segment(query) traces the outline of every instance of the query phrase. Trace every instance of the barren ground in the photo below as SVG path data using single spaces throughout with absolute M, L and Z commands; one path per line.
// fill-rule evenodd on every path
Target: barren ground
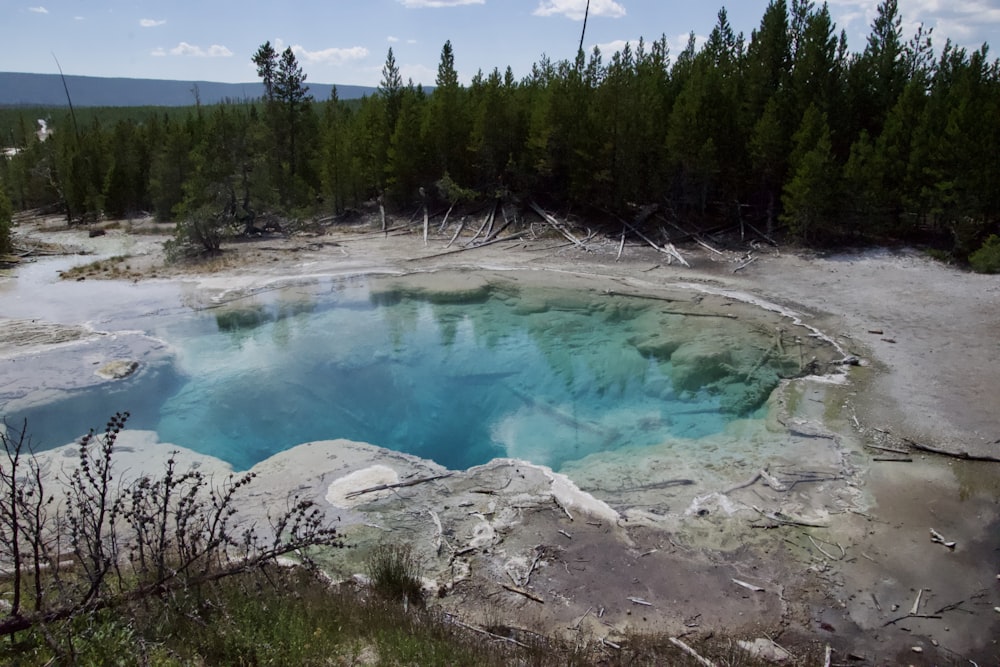
M 949 660 L 1000 664 L 1000 423 L 996 390 L 1000 380 L 1000 277 L 969 274 L 931 261 L 915 251 L 877 250 L 821 256 L 762 247 L 752 250 L 755 261 L 737 272 L 746 251 L 714 253 L 696 246 L 681 247 L 692 268 L 681 267 L 648 246 L 626 245 L 619 261 L 617 240 L 593 240 L 587 252 L 547 235 L 441 255 L 451 234 L 434 234 L 426 247 L 416 227 L 384 235 L 365 225 L 317 228 L 314 232 L 229 244 L 218 257 L 165 264 L 158 227 L 150 222 L 124 223 L 94 239 L 53 219 L 30 219 L 15 228 L 20 239 L 48 243 L 54 252 L 90 252 L 66 278 L 187 281 L 209 292 L 248 290 L 296 277 L 366 273 L 404 274 L 459 268 L 522 269 L 567 285 L 609 285 L 647 292 L 696 287 L 700 294 L 756 301 L 791 312 L 863 362 L 848 370 L 844 385 L 804 379 L 777 390 L 767 427 L 743 435 L 765 459 L 775 442 L 788 452 L 788 461 L 758 460 L 750 453 L 729 470 L 694 470 L 667 448 L 623 470 L 619 461 L 597 459 L 568 472 L 569 479 L 508 459 L 431 482 L 349 498 L 345 494 L 377 484 L 443 474 L 436 464 L 360 444 L 339 442 L 306 444 L 257 465 L 262 499 L 283 499 L 291 490 L 314 494 L 359 549 L 333 556 L 328 565 L 339 573 L 361 572 L 365 547 L 385 539 L 412 542 L 424 558 L 426 577 L 441 596 L 433 603 L 478 625 L 586 636 L 620 644 L 634 631 L 668 632 L 676 636 L 716 632 L 769 637 L 794 651 L 809 641 L 834 646 L 836 664 L 937 664 Z M 82 334 L 26 318 L 22 303 L 16 320 L 0 311 L 0 358 L 16 358 Z M 761 466 L 793 472 L 805 459 L 826 476 L 820 481 L 750 479 Z M 126 466 L 150 465 L 150 434 L 136 434 Z M 0 305 L 19 277 L 16 266 L 0 279 Z M 930 541 L 931 528 L 958 544 L 952 549 Z

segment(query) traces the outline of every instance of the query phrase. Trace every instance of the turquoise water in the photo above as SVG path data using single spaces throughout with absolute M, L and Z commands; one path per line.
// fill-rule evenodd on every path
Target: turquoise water
M 348 438 L 432 459 L 452 469 L 463 469 L 504 455 L 554 467 L 605 450 L 658 444 L 671 437 L 698 438 L 717 433 L 731 420 L 758 409 L 768 390 L 752 393 L 760 400 L 734 411 L 731 402 L 733 379 L 719 376 L 718 366 L 739 363 L 730 349 L 719 362 L 719 354 L 681 355 L 670 329 L 690 331 L 691 322 L 652 301 L 544 290 L 529 292 L 506 287 L 478 291 L 459 299 L 452 295 L 428 295 L 374 285 L 360 278 L 261 293 L 214 309 L 142 319 L 147 333 L 167 342 L 174 353 L 161 363 L 146 364 L 137 376 L 93 390 L 80 391 L 25 411 L 36 442 L 63 444 L 118 410 L 131 411 L 130 427 L 156 430 L 160 439 L 218 457 L 241 470 L 296 444 L 319 439 Z M 746 360 L 759 358 L 766 342 L 747 343 Z M 701 327 L 717 327 L 704 335 L 711 340 L 720 325 L 706 319 Z M 687 365 L 681 374 L 674 363 L 683 356 Z

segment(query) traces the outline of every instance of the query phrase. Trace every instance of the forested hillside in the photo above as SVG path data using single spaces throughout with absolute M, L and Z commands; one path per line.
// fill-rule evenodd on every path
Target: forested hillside
M 481 201 L 537 202 L 599 220 L 634 219 L 648 204 L 687 226 L 726 228 L 744 219 L 764 231 L 811 244 L 930 240 L 963 260 L 1000 229 L 1000 62 L 989 57 L 987 44 L 974 51 L 931 41 L 930 30 L 904 36 L 897 0 L 883 0 L 863 49 L 852 51 L 824 5 L 802 0 L 773 0 L 752 35 L 734 34 L 724 9 L 702 48 L 692 38 L 680 53 L 670 53 L 665 38 L 634 44 L 608 57 L 596 50 L 568 62 L 541 58 L 527 77 L 517 81 L 509 68 L 478 73 L 469 86 L 459 84 L 451 42 L 444 44 L 433 94 L 402 80 L 390 48 L 378 92 L 359 101 L 312 100 L 303 71 L 290 51 L 278 54 L 267 43 L 253 56 L 266 91 L 262 99 L 191 108 L 184 114 L 81 120 L 64 111 L 52 118 L 53 136 L 42 144 L 23 128 L 10 133 L 22 152 L 0 164 L 0 176 L 15 209 L 55 205 L 73 219 L 151 211 L 160 219 L 225 221 L 236 229 L 249 229 L 264 211 L 290 217 L 336 214 L 381 196 L 387 205 L 408 209 L 426 199 L 443 205 Z
M 67 105 L 66 90 L 71 94 L 75 107 L 114 106 L 124 107 L 147 106 L 191 106 L 198 100 L 202 103 L 213 104 L 232 99 L 248 99 L 261 97 L 262 87 L 260 83 L 233 83 L 104 77 L 27 73 L 0 72 L 0 105 L 9 106 L 62 107 Z M 371 93 L 373 89 L 360 86 L 342 86 L 339 91 L 344 98 L 357 98 Z M 332 86 L 328 84 L 314 86 L 327 95 Z

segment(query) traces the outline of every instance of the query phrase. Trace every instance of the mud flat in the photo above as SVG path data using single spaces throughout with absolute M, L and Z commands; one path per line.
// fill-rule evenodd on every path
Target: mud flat
M 758 251 L 758 260 L 737 273 L 738 255 L 685 252 L 692 269 L 672 265 L 649 248 L 628 246 L 617 262 L 617 242 L 594 243 L 589 253 L 547 240 L 510 242 L 441 256 L 446 239 L 424 246 L 418 235 L 387 237 L 356 229 L 237 245 L 213 268 L 165 266 L 154 252 L 132 261 L 163 281 L 186 284 L 185 298 L 217 299 L 311 276 L 421 273 L 419 290 L 440 290 L 442 270 L 528 274 L 553 286 L 658 295 L 679 293 L 739 312 L 766 311 L 796 335 L 824 337 L 838 353 L 858 360 L 835 373 L 785 382 L 771 395 L 768 419 L 740 421 L 697 447 L 676 438 L 659 446 L 590 455 L 557 472 L 514 459 L 501 459 L 464 471 L 447 471 L 435 463 L 361 443 L 334 441 L 306 443 L 256 465 L 258 478 L 244 511 L 257 518 L 293 493 L 321 502 L 355 548 L 330 554 L 326 565 L 340 576 L 362 572 L 366 550 L 381 541 L 409 542 L 421 554 L 434 603 L 473 622 L 501 621 L 517 632 L 583 633 L 618 643 L 630 632 L 766 634 L 790 647 L 813 641 L 835 647 L 836 662 L 933 664 L 946 660 L 997 661 L 1000 620 L 1000 444 L 994 388 L 1000 383 L 1000 278 L 966 274 L 932 262 L 914 252 L 846 254 L 827 257 Z M 0 352 L 6 358 L 35 353 L 39 332 L 51 331 L 53 345 L 67 346 L 92 334 L 56 317 L 30 327 L 31 305 L 18 300 L 17 270 L 0 284 L 0 301 L 7 305 Z M 152 459 L 143 452 L 173 450 L 150 433 L 132 432 L 123 443 L 129 456 L 122 468 L 134 471 Z M 191 460 L 222 475 L 226 465 L 191 453 Z M 55 468 L 72 457 L 54 449 L 44 454 Z M 54 235 L 70 246 L 75 231 Z M 932 530 L 955 546 L 935 543 Z

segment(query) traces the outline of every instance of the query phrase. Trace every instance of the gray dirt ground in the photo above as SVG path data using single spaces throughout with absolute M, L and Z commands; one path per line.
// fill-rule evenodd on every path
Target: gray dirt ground
M 681 248 L 693 267 L 679 267 L 649 247 L 628 245 L 619 262 L 615 240 L 592 242 L 587 252 L 548 238 L 441 255 L 448 237 L 434 237 L 426 248 L 418 233 L 373 234 L 359 227 L 232 245 L 220 258 L 184 265 L 164 265 L 158 237 L 137 235 L 151 224 L 89 240 L 84 232 L 59 230 L 57 221 L 22 223 L 19 233 L 62 245 L 87 244 L 102 255 L 127 255 L 128 279 L 189 280 L 208 293 L 239 292 L 293 277 L 370 272 L 401 274 L 453 268 L 543 270 L 545 281 L 571 287 L 594 283 L 651 292 L 665 288 L 728 291 L 789 310 L 863 361 L 842 385 L 811 381 L 795 383 L 775 394 L 773 418 L 755 438 L 805 456 L 830 475 L 827 481 L 774 488 L 759 478 L 739 488 L 763 462 L 749 457 L 744 470 L 681 470 L 668 450 L 626 472 L 599 458 L 569 473 L 572 483 L 518 462 L 503 461 L 423 484 L 368 494 L 348 504 L 334 489 L 363 488 L 381 473 L 406 481 L 442 472 L 431 463 L 361 445 L 317 443 L 297 448 L 258 465 L 257 500 L 272 502 L 294 489 L 323 500 L 357 549 L 332 555 L 329 566 L 341 575 L 362 571 L 365 550 L 382 539 L 411 541 L 422 555 L 437 605 L 478 625 L 593 637 L 621 644 L 631 632 L 668 632 L 675 636 L 720 632 L 772 637 L 783 645 L 830 644 L 838 664 L 939 664 L 949 660 L 999 664 L 1000 648 L 1000 473 L 1000 423 L 995 389 L 1000 379 L 1000 277 L 973 275 L 940 265 L 912 251 L 847 253 L 824 257 L 757 248 L 756 261 L 734 274 L 744 252 L 713 253 L 696 248 Z M 0 326 L 0 356 L 26 353 L 19 331 L 37 347 L 47 328 L 7 322 Z M 612 475 L 635 475 L 637 492 L 606 484 Z M 145 434 L 132 445 L 135 466 L 151 443 Z M 931 528 L 958 543 L 954 550 L 930 541 Z M 114 263 L 82 272 L 87 279 L 108 277 Z M 905 450 L 910 463 L 879 461 L 900 456 L 868 445 Z M 53 341 L 65 341 L 74 331 L 52 327 Z M 675 477 L 697 479 L 696 484 L 668 484 Z M 906 617 L 919 593 L 918 617 Z M 971 462 L 933 452 L 983 459 Z

